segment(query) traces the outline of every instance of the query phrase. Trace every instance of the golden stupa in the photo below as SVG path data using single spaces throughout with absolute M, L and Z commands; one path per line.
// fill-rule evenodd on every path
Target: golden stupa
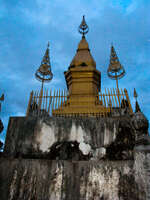
M 128 105 L 130 114 L 133 112 L 132 108 L 126 88 L 125 90 L 120 90 L 118 86 L 118 79 L 123 77 L 125 73 L 124 69 L 120 63 L 116 53 L 113 46 L 111 49 L 110 64 L 107 72 L 109 77 L 113 79 L 116 79 L 117 87 L 116 89 L 105 89 L 105 93 L 101 93 L 101 72 L 96 69 L 96 63 L 90 52 L 89 45 L 85 37 L 88 32 L 88 26 L 86 23 L 83 15 L 83 19 L 79 27 L 79 31 L 82 35 L 81 41 L 79 43 L 77 48 L 76 53 L 71 62 L 69 66 L 67 71 L 64 72 L 67 88 L 67 92 L 59 90 L 52 92 L 52 89 L 48 94 L 48 90 L 44 90 L 43 86 L 44 82 L 50 82 L 53 76 L 51 69 L 49 54 L 49 44 L 39 69 L 37 70 L 35 75 L 38 80 L 42 81 L 42 86 L 40 92 L 31 92 L 27 110 L 27 116 L 30 114 L 38 116 L 42 115 L 51 116 L 65 116 L 69 117 L 78 116 L 92 116 L 96 117 L 109 116 L 115 111 L 115 112 L 126 105 Z
M 67 101 L 66 105 L 54 110 L 53 111 L 53 115 L 61 115 L 59 114 L 66 115 L 86 115 L 88 116 L 92 114 L 97 114 L 101 115 L 101 114 L 109 112 L 110 109 L 103 106 L 101 101 L 98 99 L 98 95 L 101 89 L 101 72 L 96 69 L 96 63 L 91 55 L 88 43 L 84 35 L 88 32 L 88 28 L 83 15 L 83 19 L 81 24 L 79 28 L 79 32 L 82 33 L 82 38 L 78 45 L 78 47 L 75 55 L 67 71 L 64 72 L 66 82 L 68 91 Z

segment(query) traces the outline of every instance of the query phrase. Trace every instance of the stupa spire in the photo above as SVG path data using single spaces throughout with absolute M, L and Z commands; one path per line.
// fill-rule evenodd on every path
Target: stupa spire
M 72 61 L 71 62 L 70 67 L 88 66 L 96 68 L 96 64 L 95 61 L 92 56 L 90 52 L 89 46 L 87 41 L 85 37 L 85 34 L 87 34 L 89 30 L 88 25 L 86 23 L 84 15 L 81 23 L 78 29 L 79 33 L 82 34 L 82 38 L 78 45 L 78 47 L 75 55 Z
M 118 79 L 122 78 L 125 74 L 125 71 L 119 60 L 113 45 L 111 47 L 110 62 L 107 72 L 108 76 L 112 79 L 115 79 L 116 80 L 117 88 L 118 89 L 119 89 L 118 86 Z
M 83 15 L 82 21 L 78 29 L 79 33 L 82 34 L 82 37 L 86 36 L 84 35 L 88 33 L 89 29 L 88 25 L 87 25 L 85 20 L 85 16 Z

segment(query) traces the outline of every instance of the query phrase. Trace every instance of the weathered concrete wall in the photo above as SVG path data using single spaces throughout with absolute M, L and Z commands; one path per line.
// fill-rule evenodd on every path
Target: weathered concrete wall
M 117 118 L 98 119 L 92 118 L 83 119 L 55 118 L 16 117 L 10 118 L 7 135 L 4 153 L 5 158 L 0 158 L 0 200 L 35 200 L 33 199 L 41 200 L 150 200 L 150 137 L 146 134 L 147 127 L 138 122 L 136 116 L 128 116 Z M 91 150 L 95 150 L 95 157 L 88 157 Z M 99 154 L 106 150 L 106 157 L 99 158 Z M 134 161 L 132 156 L 125 156 L 126 153 L 134 152 Z M 69 157 L 76 152 L 80 159 L 77 159 L 76 156 Z M 59 153 L 59 157 L 57 157 L 57 149 L 60 149 Z M 43 157 L 46 153 L 49 157 Z M 42 158 L 40 159 L 28 159 L 30 158 Z M 64 156 L 65 152 L 68 157 Z M 51 156 L 56 153 L 55 157 Z M 36 157 L 35 154 L 40 155 Z M 114 159 L 116 161 L 109 161 Z
M 150 200 L 150 137 L 148 136 L 143 137 L 145 138 L 146 143 L 144 144 L 140 144 L 136 146 L 135 145 L 134 152 L 135 150 L 134 159 L 135 177 L 139 179 L 137 180 L 142 183 L 140 184 L 146 188 L 146 200 Z
M 54 118 L 46 118 L 40 119 L 33 117 L 11 117 L 9 122 L 4 152 L 9 155 L 24 154 L 31 154 L 36 152 L 42 154 L 40 153 L 45 153 L 49 152 L 51 147 L 57 142 L 64 141 L 76 141 L 79 143 L 79 147 L 83 154 L 88 154 L 91 150 L 95 150 L 100 148 L 106 146 L 115 140 L 117 134 L 120 130 L 120 126 L 121 120 L 128 126 L 130 131 L 132 129 L 130 124 L 131 120 L 127 118 L 118 120 L 117 118 L 103 118 L 99 119 L 91 118 L 84 119 Z M 128 130 L 125 132 L 129 132 Z
M 28 159 L 10 159 L 6 158 L 0 160 L 0 199 L 3 200 L 35 200 L 33 199 L 40 200 L 120 200 L 146 200 L 146 184 L 144 184 L 145 175 L 139 163 L 135 165 L 133 161 L 101 161 L 97 162 L 91 161 L 81 161 L 77 162 L 65 161 L 52 161 L 48 160 Z

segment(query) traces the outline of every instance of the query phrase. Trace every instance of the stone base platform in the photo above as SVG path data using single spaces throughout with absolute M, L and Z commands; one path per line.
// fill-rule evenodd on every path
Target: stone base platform
M 135 165 L 133 161 L 71 161 L 57 161 L 34 159 L 21 159 L 0 158 L 0 199 L 3 200 L 126 200 L 124 199 L 133 200 L 146 200 L 145 175 L 144 177 L 142 169 L 139 165 Z

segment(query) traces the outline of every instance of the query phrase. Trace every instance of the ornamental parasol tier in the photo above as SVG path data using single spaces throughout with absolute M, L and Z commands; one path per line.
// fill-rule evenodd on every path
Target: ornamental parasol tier
M 40 66 L 36 72 L 35 75 L 36 79 L 42 82 L 41 90 L 40 91 L 40 95 L 39 106 L 40 108 L 42 104 L 43 90 L 44 82 L 50 82 L 52 80 L 53 76 L 52 72 L 51 71 L 50 59 L 49 54 L 49 41 L 48 44 L 45 54 L 43 58 Z
M 36 79 L 42 82 L 42 83 L 46 82 L 50 82 L 52 80 L 53 76 L 52 72 L 51 71 L 51 67 L 49 53 L 49 42 L 44 56 L 42 60 L 41 64 L 39 68 L 36 72 L 35 75 Z
M 112 44 L 111 48 L 110 63 L 107 71 L 108 77 L 112 78 L 110 79 L 114 79 L 116 80 L 117 88 L 118 90 L 118 79 L 120 79 L 125 75 L 125 71 L 119 60 L 114 48 Z

